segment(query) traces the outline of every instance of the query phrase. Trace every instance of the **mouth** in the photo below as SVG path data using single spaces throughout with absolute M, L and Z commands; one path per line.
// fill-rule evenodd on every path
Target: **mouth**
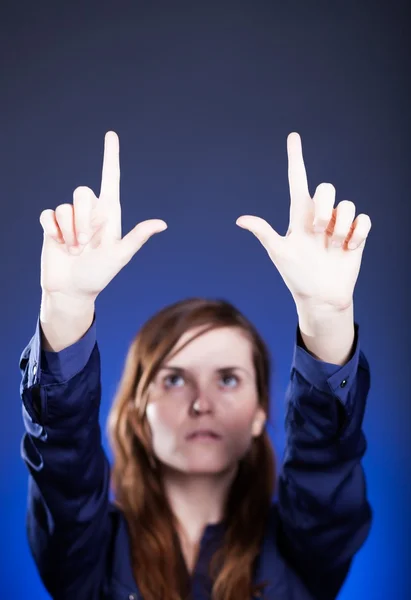
M 209 441 L 207 442 L 217 441 L 221 440 L 221 436 L 209 431 L 200 431 L 193 433 L 186 437 L 187 441 Z

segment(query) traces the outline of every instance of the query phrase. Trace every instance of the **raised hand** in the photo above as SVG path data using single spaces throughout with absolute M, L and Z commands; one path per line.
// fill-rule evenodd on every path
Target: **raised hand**
M 99 294 L 151 236 L 167 228 L 167 224 L 163 220 L 155 219 L 147 220 L 137 224 L 123 239 L 121 233 L 121 214 L 120 193 L 119 140 L 116 132 L 108 131 L 105 136 L 105 140 L 101 187 L 99 199 L 89 187 L 77 187 L 73 194 L 73 204 L 60 204 L 55 210 L 49 209 L 43 210 L 40 216 L 40 222 L 44 231 L 44 235 L 41 259 L 41 288 L 49 294 L 59 293 L 69 297 L 95 299 Z
M 322 183 L 317 187 L 313 198 L 310 197 L 302 151 L 301 139 L 298 133 L 289 133 L 287 140 L 289 185 L 291 198 L 289 227 L 285 236 L 281 236 L 262 218 L 245 214 L 237 219 L 237 225 L 250 231 L 257 237 L 266 250 L 290 291 L 297 305 L 307 303 L 316 307 L 343 310 L 352 304 L 354 288 L 359 273 L 362 255 L 371 226 L 370 216 L 361 213 L 355 218 L 356 207 L 352 201 L 343 200 L 334 208 L 336 190 L 331 183 Z

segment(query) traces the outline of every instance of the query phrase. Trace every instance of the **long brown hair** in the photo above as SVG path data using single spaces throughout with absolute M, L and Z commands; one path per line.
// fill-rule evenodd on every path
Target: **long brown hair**
M 223 299 L 189 298 L 163 308 L 146 322 L 130 344 L 124 367 L 107 421 L 107 431 L 114 458 L 111 473 L 111 488 L 114 493 L 114 502 L 122 511 L 126 519 L 131 539 L 131 555 L 134 577 L 145 600 L 182 600 L 187 582 L 182 582 L 181 552 L 176 551 L 177 522 L 167 499 L 160 474 L 161 466 L 152 449 L 150 430 L 146 417 L 148 387 L 181 335 L 191 328 L 200 327 L 199 333 L 186 342 L 184 346 L 204 332 L 221 327 L 237 327 L 247 334 L 252 346 L 258 397 L 268 421 L 270 414 L 270 356 L 267 346 L 251 322 L 231 304 Z M 240 460 L 236 476 L 231 486 L 224 509 L 226 527 L 223 544 L 213 555 L 209 572 L 213 582 L 212 600 L 248 600 L 253 594 L 260 595 L 267 582 L 253 585 L 253 573 L 260 550 L 273 493 L 276 473 L 274 453 L 266 428 L 260 436 L 254 437 L 247 454 Z

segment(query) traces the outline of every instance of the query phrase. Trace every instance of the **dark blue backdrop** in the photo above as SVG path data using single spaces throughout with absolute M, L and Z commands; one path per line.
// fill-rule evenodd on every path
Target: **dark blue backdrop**
M 130 340 L 144 321 L 164 305 L 190 295 L 220 296 L 231 300 L 253 320 L 269 344 L 274 360 L 273 398 L 275 426 L 271 438 L 280 457 L 283 446 L 284 393 L 288 382 L 297 316 L 291 296 L 261 245 L 251 234 L 235 226 L 236 217 L 250 212 L 266 218 L 282 236 L 287 231 L 289 204 L 286 144 L 288 132 L 300 132 L 311 191 L 323 180 L 335 184 L 338 201 L 351 198 L 359 211 L 369 214 L 373 223 L 355 293 L 355 316 L 360 325 L 362 347 L 370 363 L 373 376 L 364 426 L 369 444 L 365 465 L 374 518 L 371 536 L 357 558 L 340 598 L 381 600 L 410 598 L 409 577 L 410 484 L 407 474 L 410 413 L 409 350 L 405 343 L 409 320 L 409 185 L 410 135 L 406 72 L 409 67 L 406 2 L 186 2 L 13 2 L 0 4 L 0 46 L 1 296 L 1 508 L 1 597 L 46 599 L 25 538 L 27 471 L 19 455 L 23 430 L 19 392 L 18 356 L 34 332 L 41 292 L 39 282 L 42 230 L 38 220 L 42 210 L 71 200 L 76 186 L 87 185 L 99 192 L 104 132 L 113 128 L 120 136 L 124 234 L 141 219 L 162 218 L 170 225 L 168 231 L 151 239 L 97 300 L 97 322 L 103 372 L 102 425 L 105 421 Z

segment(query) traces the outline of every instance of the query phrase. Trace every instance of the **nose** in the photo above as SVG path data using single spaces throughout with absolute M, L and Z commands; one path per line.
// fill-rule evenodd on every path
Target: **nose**
M 202 392 L 197 395 L 194 401 L 191 405 L 191 409 L 192 413 L 196 415 L 201 414 L 212 412 L 212 403 L 206 393 Z

